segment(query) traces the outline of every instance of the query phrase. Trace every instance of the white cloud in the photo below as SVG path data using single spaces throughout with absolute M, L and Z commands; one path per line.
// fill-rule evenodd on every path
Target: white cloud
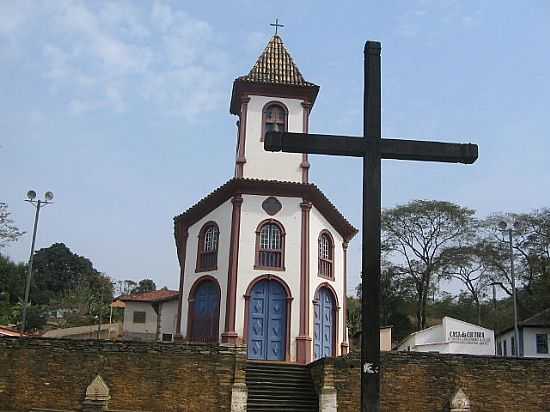
M 231 71 L 228 58 L 211 26 L 207 22 L 194 18 L 171 3 L 157 1 L 150 7 L 140 8 L 138 2 L 125 1 L 100 3 L 77 0 L 59 0 L 54 2 L 49 1 L 25 3 L 20 7 L 7 7 L 0 1 L 0 16 L 5 11 L 10 21 L 0 24 L 0 41 L 15 38 L 20 60 L 33 60 L 33 64 L 42 69 L 41 75 L 52 93 L 65 95 L 69 112 L 77 114 L 103 109 L 121 112 L 130 109 L 135 102 L 155 106 L 160 112 L 184 116 L 190 118 L 213 109 L 224 99 Z M 39 54 L 32 54 L 32 48 L 38 48 Z

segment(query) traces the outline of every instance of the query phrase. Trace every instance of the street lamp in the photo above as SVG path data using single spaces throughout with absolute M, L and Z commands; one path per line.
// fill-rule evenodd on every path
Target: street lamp
M 509 247 L 510 269 L 511 284 L 512 288 L 513 302 L 514 330 L 514 335 L 516 356 L 520 357 L 520 350 L 519 333 L 518 326 L 517 303 L 516 291 L 515 282 L 514 263 L 513 250 L 513 241 L 512 234 L 513 230 L 517 230 L 520 228 L 520 224 L 512 218 L 508 218 L 510 219 L 503 220 L 498 223 L 499 229 L 504 232 L 508 232 Z
M 33 205 L 36 209 L 30 255 L 29 260 L 25 291 L 25 296 L 23 309 L 21 327 L 21 335 L 24 332 L 26 323 L 27 311 L 32 273 L 33 258 L 34 252 L 36 235 L 39 216 L 41 207 L 51 204 L 54 197 L 53 193 L 51 191 L 47 191 L 44 195 L 44 200 L 35 200 L 37 193 L 33 190 L 29 190 L 27 193 L 27 198 L 25 201 Z

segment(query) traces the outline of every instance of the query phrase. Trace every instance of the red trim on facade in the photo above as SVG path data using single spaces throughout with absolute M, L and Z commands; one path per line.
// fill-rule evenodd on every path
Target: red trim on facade
M 217 189 L 212 192 L 186 211 L 173 219 L 176 224 L 181 223 L 190 226 L 198 221 L 230 198 L 235 194 L 249 194 L 267 196 L 297 197 L 310 201 L 345 240 L 349 240 L 354 237 L 357 231 L 315 185 L 292 182 L 286 182 L 256 179 L 249 179 L 233 178 Z
M 225 319 L 225 329 L 222 335 L 222 342 L 233 344 L 237 344 L 238 336 L 235 330 L 236 302 L 236 295 L 238 268 L 239 243 L 240 235 L 240 230 L 241 208 L 243 201 L 242 195 L 236 194 L 232 200 L 232 215 L 230 240 L 229 259 L 228 280 L 226 306 Z
M 296 362 L 304 364 L 311 362 L 311 343 L 312 339 L 309 335 L 309 315 L 310 309 L 309 305 L 310 271 L 310 249 L 309 245 L 310 233 L 310 213 L 312 206 L 311 202 L 304 200 L 300 205 L 302 211 L 301 216 L 301 253 L 300 276 L 300 307 L 299 330 L 299 335 L 296 342 Z
M 335 325 L 333 335 L 333 356 L 338 356 L 339 328 L 339 315 L 340 307 L 337 294 L 333 287 L 327 282 L 324 282 L 317 286 L 314 296 L 313 304 L 319 301 L 319 292 L 321 288 L 325 288 L 330 291 L 333 297 L 335 303 L 335 307 L 333 312 Z
M 347 259 L 348 241 L 342 242 L 343 254 L 343 299 L 344 297 L 343 306 L 343 337 L 341 347 L 341 354 L 343 355 L 347 354 L 349 350 L 348 337 L 348 316 L 347 289 Z
M 255 260 L 254 269 L 258 270 L 281 271 L 285 271 L 285 239 L 286 233 L 284 227 L 280 222 L 275 219 L 269 218 L 271 219 L 266 219 L 259 223 L 255 231 L 256 235 L 255 248 Z M 279 227 L 281 234 L 281 265 L 276 267 L 271 267 L 261 266 L 260 263 L 259 253 L 260 251 L 260 234 L 262 227 L 267 224 L 274 224 Z
M 201 228 L 198 235 L 197 246 L 197 252 L 195 269 L 195 273 L 213 271 L 217 270 L 217 260 L 219 245 L 219 236 L 220 232 L 219 227 L 215 221 L 207 221 Z M 205 233 L 209 226 L 215 226 L 217 231 L 218 237 L 216 241 L 216 265 L 208 267 L 203 267 L 201 263 L 201 254 L 204 248 L 204 237 Z
M 237 79 L 233 83 L 232 95 L 230 105 L 230 114 L 239 115 L 239 103 L 241 96 L 256 95 L 278 98 L 289 98 L 303 100 L 309 102 L 313 105 L 319 91 L 319 86 L 315 85 L 301 85 L 303 86 L 267 83 L 260 83 Z
M 251 281 L 244 295 L 245 302 L 243 336 L 243 342 L 248 345 L 248 323 L 250 312 L 250 300 L 251 292 L 255 284 L 263 280 L 274 280 L 280 283 L 283 287 L 287 295 L 287 313 L 286 336 L 285 361 L 290 361 L 290 357 L 291 321 L 291 304 L 294 298 L 292 296 L 290 289 L 284 280 L 277 276 L 270 274 L 264 274 Z
M 240 100 L 241 104 L 240 110 L 239 133 L 238 151 L 236 163 L 236 177 L 242 178 L 244 173 L 244 164 L 246 163 L 245 150 L 246 138 L 247 116 L 247 111 L 248 103 L 251 99 L 247 96 L 242 96 Z
M 190 336 L 192 329 L 192 325 L 194 318 L 192 315 L 192 304 L 194 301 L 194 296 L 198 287 L 202 283 L 206 281 L 210 281 L 214 282 L 218 289 L 218 295 L 219 299 L 218 303 L 217 326 L 217 331 L 216 342 L 220 341 L 219 340 L 219 324 L 221 301 L 221 288 L 217 279 L 212 276 L 208 275 L 204 275 L 195 280 L 195 281 L 190 289 L 188 300 L 187 328 L 186 335 L 186 340 L 191 342 L 191 338 Z
M 302 102 L 303 110 L 303 133 L 309 133 L 309 117 L 311 109 L 313 105 L 310 102 Z M 302 167 L 302 183 L 309 183 L 309 174 L 310 164 L 308 160 L 308 154 L 304 153 L 302 156 L 301 169 Z
M 186 250 L 188 235 L 188 228 L 182 224 L 175 224 L 175 236 L 177 253 L 180 267 L 180 276 L 179 293 L 177 311 L 176 317 L 177 321 L 176 328 L 176 338 L 181 340 L 181 320 L 182 308 L 183 292 L 185 272 L 186 254 Z
M 289 111 L 286 105 L 280 101 L 274 100 L 270 101 L 263 106 L 262 111 L 262 121 L 260 141 L 264 141 L 265 134 L 266 114 L 267 109 L 271 106 L 278 106 L 284 110 L 285 114 L 284 131 L 288 131 L 288 121 Z
M 317 251 L 317 275 L 322 278 L 333 281 L 335 280 L 335 275 L 334 277 L 335 269 L 335 245 L 334 238 L 329 230 L 323 229 L 319 234 L 318 238 Z M 319 246 L 322 235 L 327 235 L 329 238 L 331 250 L 331 268 L 330 272 L 331 272 L 329 276 L 325 276 L 320 273 L 320 268 L 321 260 Z

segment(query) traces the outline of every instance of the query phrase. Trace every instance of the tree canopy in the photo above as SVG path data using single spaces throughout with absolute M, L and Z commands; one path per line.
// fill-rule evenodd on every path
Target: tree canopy
M 154 281 L 150 279 L 144 279 L 139 281 L 138 285 L 133 289 L 131 293 L 141 293 L 155 291 L 156 289 L 156 285 Z
M 24 232 L 20 231 L 10 216 L 11 214 L 8 209 L 8 204 L 0 201 L 0 250 L 4 247 L 10 242 L 16 241 L 18 238 L 24 234 Z
M 416 200 L 403 205 L 399 205 L 393 208 L 384 210 L 382 214 L 382 240 L 383 250 L 389 255 L 397 258 L 394 266 L 396 271 L 408 276 L 414 284 L 416 295 L 416 329 L 422 329 L 426 327 L 426 304 L 430 292 L 433 288 L 442 265 L 441 254 L 445 248 L 457 244 L 460 239 L 468 238 L 473 232 L 475 211 L 449 202 L 429 200 Z

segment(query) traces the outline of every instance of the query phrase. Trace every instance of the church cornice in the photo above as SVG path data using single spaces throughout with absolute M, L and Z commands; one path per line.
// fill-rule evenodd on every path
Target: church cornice
M 298 197 L 312 203 L 347 242 L 351 240 L 358 231 L 337 209 L 316 185 L 308 183 L 304 183 L 269 180 L 238 178 L 233 178 L 212 192 L 181 214 L 174 218 L 175 226 L 182 225 L 188 227 L 195 223 L 236 194 L 241 194 L 271 196 Z
M 278 98 L 290 98 L 304 100 L 310 107 L 314 104 L 320 88 L 316 85 L 297 85 L 270 83 L 258 83 L 238 78 L 234 81 L 230 106 L 230 114 L 239 115 L 241 108 L 241 96 L 257 95 Z

